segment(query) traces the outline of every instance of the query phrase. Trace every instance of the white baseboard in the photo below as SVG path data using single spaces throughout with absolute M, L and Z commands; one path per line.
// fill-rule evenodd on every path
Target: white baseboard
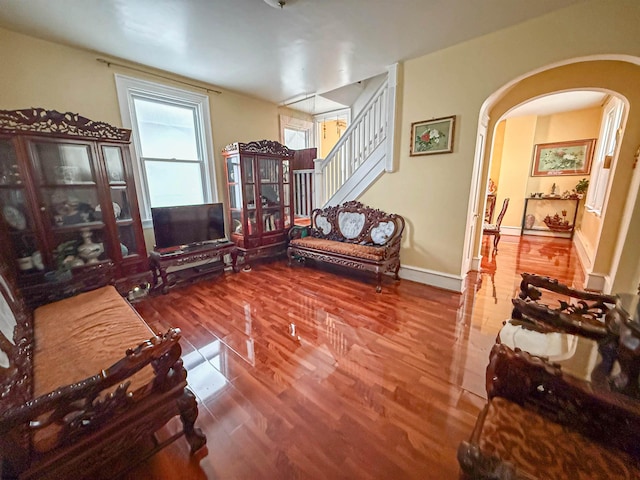
M 588 290 L 607 293 L 607 288 L 610 288 L 610 284 L 608 276 L 606 274 L 592 273 L 587 273 L 584 288 Z
M 584 240 L 583 235 L 580 230 L 576 230 L 574 235 L 573 242 L 576 248 L 576 252 L 580 263 L 584 271 L 587 272 L 592 268 L 593 263 L 588 251 L 587 250 L 584 245 Z
M 501 235 L 520 236 L 521 234 L 521 227 L 509 226 L 501 226 L 500 231 Z
M 470 264 L 470 266 L 469 270 L 480 271 L 481 267 L 481 261 L 483 257 L 482 256 L 472 257 Z
M 401 278 L 436 287 L 460 293 L 463 291 L 464 287 L 465 279 L 461 276 L 434 271 L 418 267 L 406 265 L 402 265 L 399 274 Z

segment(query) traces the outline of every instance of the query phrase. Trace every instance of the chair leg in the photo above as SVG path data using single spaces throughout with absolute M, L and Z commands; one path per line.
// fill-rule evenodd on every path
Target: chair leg
M 185 388 L 183 394 L 177 401 L 181 420 L 183 425 L 184 434 L 190 446 L 191 454 L 193 454 L 206 444 L 206 438 L 200 429 L 194 426 L 198 413 L 197 401 L 193 393 L 187 388 Z
M 494 235 L 494 243 L 493 241 L 494 247 L 494 253 L 495 255 L 498 251 L 498 245 L 500 238 L 500 233 L 498 233 Z

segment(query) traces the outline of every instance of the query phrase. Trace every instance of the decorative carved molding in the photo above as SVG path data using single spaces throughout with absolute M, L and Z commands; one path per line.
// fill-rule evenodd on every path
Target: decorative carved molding
M 169 329 L 165 334 L 156 336 L 142 343 L 136 348 L 127 350 L 124 357 L 107 369 L 98 374 L 73 384 L 62 387 L 50 393 L 26 402 L 19 406 L 0 412 L 0 434 L 4 434 L 17 426 L 27 424 L 29 429 L 36 431 L 55 423 L 60 427 L 57 444 L 62 445 L 71 442 L 86 431 L 97 428 L 136 399 L 128 389 L 130 383 L 127 379 L 150 363 L 161 380 L 153 385 L 153 389 L 166 390 L 169 386 L 168 382 L 174 385 L 184 381 L 186 375 L 180 359 L 180 348 L 178 342 L 181 334 L 179 329 Z M 101 398 L 102 392 L 115 386 L 115 390 Z M 176 373 L 170 376 L 170 370 L 175 365 Z M 169 358 L 176 361 L 172 364 L 167 359 Z
M 46 135 L 66 135 L 72 137 L 96 139 L 105 139 L 128 142 L 131 134 L 130 130 L 116 127 L 101 121 L 94 121 L 75 113 L 68 112 L 64 113 L 53 110 L 34 108 L 15 110 L 0 110 L 0 133 L 16 134 L 20 133 Z
M 293 158 L 294 155 L 294 151 L 276 141 L 264 140 L 259 141 L 254 141 L 247 143 L 238 142 L 228 145 L 223 149 L 223 153 L 257 153 L 274 155 L 282 157 L 289 157 Z
M 395 230 L 387 243 L 401 236 L 405 226 L 404 218 L 399 215 L 393 214 L 388 214 L 380 210 L 368 207 L 357 201 L 350 201 L 341 205 L 333 206 L 322 209 L 314 209 L 311 216 L 312 222 L 311 236 L 350 243 L 373 243 L 371 236 L 371 230 L 377 226 L 380 222 L 392 222 L 395 226 Z M 364 226 L 358 235 L 350 239 L 345 238 L 341 231 L 339 221 L 339 217 L 341 213 L 354 213 L 364 215 Z M 325 234 L 322 229 L 317 228 L 317 222 L 319 217 L 326 218 L 331 227 L 330 231 Z

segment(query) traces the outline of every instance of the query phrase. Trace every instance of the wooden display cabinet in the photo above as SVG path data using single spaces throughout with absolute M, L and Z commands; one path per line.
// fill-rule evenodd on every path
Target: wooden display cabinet
M 15 266 L 19 282 L 23 287 L 38 288 L 51 292 L 74 276 L 81 278 L 101 264 L 112 266 L 113 278 L 121 293 L 151 278 L 141 225 L 129 153 L 130 131 L 87 119 L 76 114 L 33 108 L 13 111 L 0 111 L 0 227 L 16 262 Z M 89 289 L 92 283 L 90 277 L 86 283 Z
M 292 163 L 294 151 L 274 141 L 263 140 L 257 142 L 229 144 L 223 151 L 226 169 L 228 226 L 231 240 L 238 246 L 239 254 L 247 262 L 255 258 L 276 256 L 285 252 L 287 244 L 287 234 L 294 222 L 293 202 Z

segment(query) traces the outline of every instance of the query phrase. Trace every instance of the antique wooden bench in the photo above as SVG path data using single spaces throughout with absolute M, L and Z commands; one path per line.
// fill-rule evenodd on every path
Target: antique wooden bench
M 196 398 L 186 387 L 186 372 L 181 362 L 180 331 L 172 328 L 163 334 L 155 334 L 124 298 L 110 285 L 38 307 L 33 312 L 24 305 L 7 264 L 0 258 L 0 467 L 2 478 L 45 478 L 49 479 L 114 478 L 184 434 L 193 453 L 206 443 L 205 437 L 194 425 L 197 414 Z M 153 435 L 170 420 L 179 416 L 184 427 L 176 434 L 166 433 L 161 442 Z
M 301 260 L 312 259 L 355 269 L 374 272 L 377 280 L 376 292 L 382 292 L 382 274 L 392 271 L 397 281 L 400 267 L 400 248 L 405 222 L 402 216 L 395 214 L 389 214 L 366 206 L 356 201 L 351 201 L 341 205 L 312 210 L 310 227 L 293 227 L 289 233 L 289 245 L 287 251 L 290 266 L 293 259 Z
M 519 297 L 513 300 L 514 311 L 499 334 L 490 355 L 486 379 L 488 402 L 479 416 L 470 439 L 459 446 L 458 458 L 464 478 L 479 479 L 635 479 L 640 478 L 640 395 L 638 391 L 638 373 L 639 357 L 636 322 L 628 308 L 625 296 L 613 296 L 575 290 L 548 278 L 524 273 Z

